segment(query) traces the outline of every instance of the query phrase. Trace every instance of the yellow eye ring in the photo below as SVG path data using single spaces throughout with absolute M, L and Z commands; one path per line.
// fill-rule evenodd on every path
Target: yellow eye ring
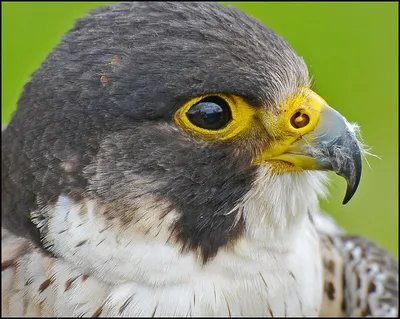
M 176 111 L 174 118 L 175 123 L 185 131 L 192 135 L 208 140 L 226 140 L 240 135 L 246 131 L 251 125 L 253 119 L 256 114 L 256 109 L 250 105 L 241 97 L 234 95 L 229 95 L 217 93 L 218 94 L 209 94 L 193 98 Z M 212 97 L 217 97 L 224 100 L 227 104 L 230 110 L 230 121 L 220 129 L 206 129 L 198 126 L 192 123 L 189 118 L 188 115 L 189 110 L 198 103 L 207 98 L 211 98 Z

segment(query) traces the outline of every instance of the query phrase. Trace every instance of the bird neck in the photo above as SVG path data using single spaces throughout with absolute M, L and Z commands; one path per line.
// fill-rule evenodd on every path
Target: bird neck
M 302 231 L 301 225 L 310 221 L 308 215 L 319 211 L 319 197 L 325 197 L 326 193 L 326 189 L 324 185 L 328 180 L 325 173 L 314 171 L 306 171 L 290 172 L 282 174 L 273 174 L 270 167 L 262 167 L 259 172 L 251 190 L 249 191 L 241 205 L 244 216 L 247 238 L 267 244 L 275 245 L 281 243 L 288 243 L 297 233 Z

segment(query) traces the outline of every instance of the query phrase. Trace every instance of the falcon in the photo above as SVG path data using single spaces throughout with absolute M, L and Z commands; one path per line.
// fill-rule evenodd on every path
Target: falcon
M 363 147 L 358 140 L 357 129 L 313 91 L 306 65 L 284 39 L 248 15 L 234 8 L 214 3 L 143 2 L 115 4 L 102 7 L 81 18 L 49 55 L 24 89 L 14 116 L 2 134 L 2 316 L 131 316 L 398 316 L 398 264 L 389 253 L 365 238 L 348 234 L 319 208 L 318 198 L 325 195 L 326 171 L 333 171 L 347 180 L 344 204 L 352 198 L 360 181 Z

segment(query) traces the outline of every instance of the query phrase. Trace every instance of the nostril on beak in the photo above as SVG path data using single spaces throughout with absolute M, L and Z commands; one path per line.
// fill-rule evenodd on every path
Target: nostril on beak
M 310 121 L 310 119 L 308 115 L 301 112 L 296 112 L 291 118 L 290 122 L 293 128 L 298 129 L 302 128 L 308 125 Z

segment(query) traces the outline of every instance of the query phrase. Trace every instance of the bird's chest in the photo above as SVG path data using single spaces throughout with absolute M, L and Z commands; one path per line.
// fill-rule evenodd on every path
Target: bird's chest
M 110 292 L 106 307 L 103 310 L 103 314 L 111 316 L 123 315 L 134 316 L 238 316 L 317 316 L 320 310 L 322 291 L 321 266 L 317 254 L 308 255 L 309 251 L 299 251 L 283 256 L 275 256 L 259 249 L 258 253 L 265 256 L 260 260 L 244 258 L 225 251 L 219 254 L 212 263 L 204 268 L 196 269 L 187 279 L 175 284 L 170 283 L 163 286 L 153 287 L 137 283 L 128 283 L 116 286 Z
M 58 315 L 69 316 L 93 315 L 100 316 L 255 316 L 318 316 L 322 295 L 322 268 L 319 250 L 319 240 L 314 228 L 306 220 L 289 242 L 266 246 L 265 240 L 251 241 L 247 235 L 237 242 L 234 248 L 221 249 L 214 258 L 205 264 L 198 261 L 195 253 L 182 254 L 179 249 L 160 240 L 151 240 L 138 236 L 133 236 L 131 232 L 115 232 L 111 227 L 99 232 L 97 222 L 89 218 L 83 220 L 75 218 L 68 233 L 57 223 L 50 220 L 46 240 L 52 244 L 59 257 L 45 262 L 37 253 L 25 257 L 20 264 L 29 267 L 29 271 L 15 272 L 21 274 L 31 274 L 29 278 L 21 278 L 21 282 L 28 282 L 30 278 L 40 278 L 23 289 L 31 289 L 35 300 L 40 300 L 41 306 Z M 85 232 L 77 231 L 85 226 Z M 43 283 L 46 283 L 46 289 L 42 291 Z M 68 216 L 74 215 L 72 210 Z
M 202 301 L 197 305 L 193 302 L 193 311 L 196 315 L 219 316 L 318 316 L 322 300 L 322 268 L 318 245 L 317 241 L 310 241 L 305 238 L 294 244 L 297 248 L 288 253 L 282 254 L 265 249 L 244 247 L 246 255 L 223 252 L 219 255 L 209 269 L 194 277 L 190 284 L 193 290 L 193 298 Z
M 102 310 L 104 315 L 111 316 L 227 316 L 317 316 L 320 309 L 322 293 L 322 271 L 319 254 L 318 243 L 304 238 L 295 243 L 294 249 L 290 253 L 280 254 L 261 248 L 250 247 L 246 244 L 238 247 L 236 252 L 228 251 L 222 251 L 208 264 L 202 267 L 177 259 L 175 265 L 169 265 L 167 269 L 175 269 L 174 273 L 182 274 L 174 279 L 166 273 L 157 279 L 158 284 L 153 286 L 139 281 L 112 286 Z M 240 253 L 240 248 L 247 253 L 244 255 Z M 147 264 L 149 274 L 152 266 Z M 159 264 L 153 268 L 159 268 Z
M 20 278 L 14 282 L 21 282 L 21 291 L 25 289 L 26 293 L 39 303 L 35 306 L 38 313 L 43 312 L 66 316 L 160 316 L 318 316 L 322 294 L 322 278 L 318 242 L 300 238 L 290 253 L 278 253 L 246 243 L 237 246 L 235 251 L 222 251 L 208 264 L 201 266 L 188 256 L 175 259 L 166 251 L 157 255 L 148 253 L 153 263 L 146 261 L 146 255 L 143 255 L 143 263 L 134 265 L 132 260 L 126 260 L 121 255 L 119 263 L 111 265 L 114 270 L 107 269 L 107 262 L 89 272 L 87 267 L 77 267 L 61 259 L 52 259 L 35 252 L 22 258 L 14 275 Z M 118 272 L 128 270 L 129 266 L 137 272 L 131 271 L 132 279 L 116 282 L 114 278 L 119 276 Z

